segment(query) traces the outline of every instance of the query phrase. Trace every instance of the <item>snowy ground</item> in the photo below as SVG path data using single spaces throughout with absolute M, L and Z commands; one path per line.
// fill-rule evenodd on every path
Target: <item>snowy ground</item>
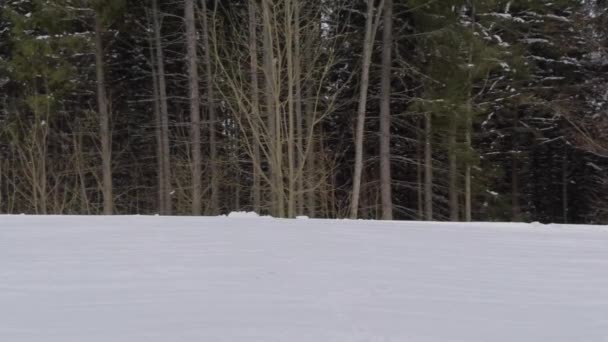
M 0 342 L 231 342 L 248 341 L 271 342 L 457 341 L 554 342 L 608 341 L 608 229 L 600 227 L 565 227 L 536 225 L 391 223 L 308 220 L 278 220 L 261 218 L 56 217 L 0 216 Z

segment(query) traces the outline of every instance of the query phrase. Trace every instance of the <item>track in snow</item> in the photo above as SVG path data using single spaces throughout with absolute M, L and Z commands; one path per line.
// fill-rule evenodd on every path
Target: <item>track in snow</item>
M 551 226 L 516 224 L 485 224 L 397 223 L 354 221 L 249 219 L 241 218 L 78 217 L 0 216 L 0 341 L 13 342 L 224 342 L 257 341 L 261 342 L 466 341 L 538 342 L 543 341 L 608 341 L 608 229 L 599 227 Z

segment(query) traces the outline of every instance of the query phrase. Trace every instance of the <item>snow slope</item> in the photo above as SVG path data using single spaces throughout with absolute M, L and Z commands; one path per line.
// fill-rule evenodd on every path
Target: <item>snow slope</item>
M 455 341 L 556 342 L 608 341 L 608 230 L 604 227 L 573 227 L 513 224 L 480 224 L 400 223 L 276 219 L 234 216 L 229 218 L 91 217 L 50 217 L 0 216 L 0 342 L 231 342 L 248 341 L 273 342 Z

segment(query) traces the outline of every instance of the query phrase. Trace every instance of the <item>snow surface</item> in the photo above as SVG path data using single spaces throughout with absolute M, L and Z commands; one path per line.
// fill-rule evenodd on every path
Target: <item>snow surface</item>
M 536 341 L 608 341 L 608 229 L 604 227 L 556 226 L 515 224 L 459 224 L 305 220 L 281 220 L 235 215 L 215 218 L 114 217 L 54 217 L 0 216 L 0 341 L 11 342 L 228 342 L 251 341 L 269 342 L 458 341 Z

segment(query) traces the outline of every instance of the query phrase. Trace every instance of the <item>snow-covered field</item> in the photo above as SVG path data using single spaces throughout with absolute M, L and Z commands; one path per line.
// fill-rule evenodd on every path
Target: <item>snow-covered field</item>
M 391 223 L 358 221 L 280 220 L 265 218 L 56 217 L 0 216 L 0 342 L 278 342 L 453 341 L 556 342 L 608 341 L 608 229 L 600 227 L 488 224 Z

